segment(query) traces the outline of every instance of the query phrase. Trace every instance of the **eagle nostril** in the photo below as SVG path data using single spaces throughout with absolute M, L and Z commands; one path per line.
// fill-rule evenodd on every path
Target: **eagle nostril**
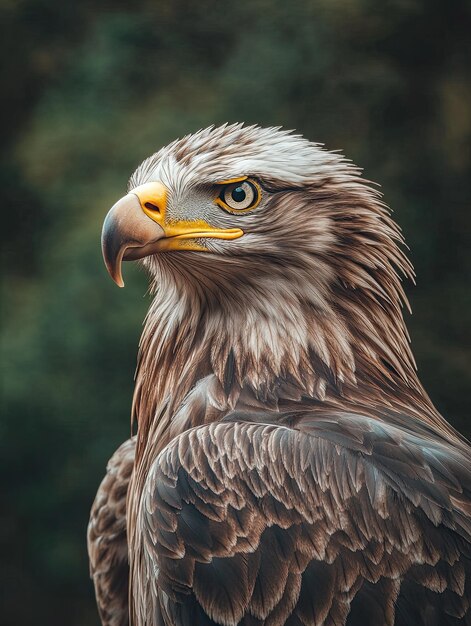
M 146 202 L 144 206 L 148 209 L 152 211 L 156 212 L 160 214 L 160 208 L 156 205 L 150 202 Z

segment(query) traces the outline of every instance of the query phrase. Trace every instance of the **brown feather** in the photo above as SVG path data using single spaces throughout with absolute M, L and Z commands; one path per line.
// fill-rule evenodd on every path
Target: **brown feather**
M 251 625 L 441 626 L 471 622 L 471 474 L 469 445 L 436 410 L 419 381 L 403 317 L 405 297 L 400 277 L 413 278 L 412 266 L 402 251 L 403 237 L 377 193 L 346 160 L 298 137 L 279 130 L 234 125 L 205 130 L 179 140 L 145 161 L 131 177 L 130 188 L 163 177 L 176 207 L 192 189 L 240 175 L 256 176 L 264 188 L 266 206 L 243 223 L 248 240 L 206 244 L 212 254 L 168 252 L 145 258 L 154 295 L 140 343 L 133 412 L 138 428 L 135 464 L 128 493 L 127 514 L 130 566 L 130 612 L 134 626 L 190 624 Z
M 126 501 L 129 482 L 134 463 L 135 447 L 135 436 L 122 444 L 109 461 L 106 474 L 98 490 L 91 512 L 87 535 L 87 542 L 90 565 L 90 573 L 94 583 L 97 603 L 103 626 L 126 626 L 129 622 L 129 613 L 127 597 L 129 574 L 128 548 L 126 532 Z

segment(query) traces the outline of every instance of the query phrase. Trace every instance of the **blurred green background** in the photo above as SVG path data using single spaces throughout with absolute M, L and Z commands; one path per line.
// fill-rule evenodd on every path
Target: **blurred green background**
M 365 170 L 367 178 L 380 182 L 386 198 L 403 228 L 418 275 L 418 287 L 407 286 L 415 314 L 408 321 L 422 379 L 438 407 L 462 432 L 471 435 L 470 407 L 469 298 L 470 259 L 466 235 L 470 231 L 471 139 L 471 3 L 458 0 L 376 2 L 365 0 L 261 0 L 243 1 L 121 0 L 109 5 L 88 0 L 69 4 L 59 0 L 1 0 L 3 150 L 1 160 L 3 266 L 2 297 L 2 417 L 0 422 L 2 501 L 2 624 L 98 625 L 91 583 L 88 579 L 85 534 L 89 508 L 109 455 L 128 434 L 136 350 L 142 320 L 149 304 L 145 276 L 129 265 L 125 269 L 127 288 L 119 291 L 105 273 L 98 240 L 105 211 L 124 193 L 127 178 L 142 159 L 173 138 L 211 123 L 243 121 L 294 128 L 333 149 L 341 149 Z

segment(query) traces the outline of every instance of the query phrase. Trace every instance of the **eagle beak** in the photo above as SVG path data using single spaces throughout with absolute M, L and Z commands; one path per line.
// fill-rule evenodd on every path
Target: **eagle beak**
M 106 267 L 111 277 L 119 287 L 124 287 L 121 266 L 123 260 L 136 260 L 165 250 L 186 250 L 209 251 L 200 241 L 204 238 L 215 238 L 228 240 L 237 239 L 245 233 L 239 228 L 222 229 L 213 227 L 203 220 L 189 221 L 185 220 L 171 221 L 166 219 L 168 190 L 161 182 L 152 182 L 137 187 L 122 198 L 111 208 L 104 221 L 102 233 L 102 251 Z
M 122 260 L 129 260 L 141 258 L 151 254 L 157 242 L 166 236 L 161 226 L 148 218 L 142 210 L 138 198 L 133 194 L 128 194 L 122 198 L 111 208 L 104 221 L 102 232 L 102 250 L 105 264 L 111 277 L 119 287 L 124 287 L 121 269 Z

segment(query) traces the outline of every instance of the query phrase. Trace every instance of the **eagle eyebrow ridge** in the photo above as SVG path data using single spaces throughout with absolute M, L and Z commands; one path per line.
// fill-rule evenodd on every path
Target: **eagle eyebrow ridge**
M 221 181 L 217 181 L 213 184 L 218 185 L 224 185 L 233 183 L 242 182 L 250 178 L 246 175 L 243 176 L 227 179 Z

